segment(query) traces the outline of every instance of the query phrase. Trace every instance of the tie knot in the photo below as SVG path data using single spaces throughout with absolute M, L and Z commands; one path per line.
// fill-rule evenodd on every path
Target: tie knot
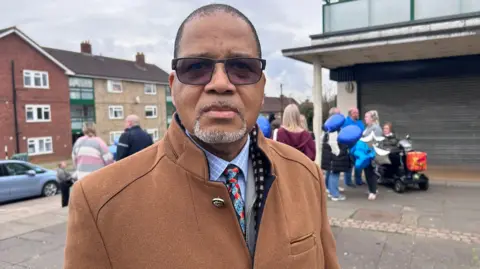
M 236 178 L 238 174 L 240 171 L 238 167 L 232 164 L 229 164 L 226 168 L 224 172 L 224 175 L 230 179 L 231 178 Z

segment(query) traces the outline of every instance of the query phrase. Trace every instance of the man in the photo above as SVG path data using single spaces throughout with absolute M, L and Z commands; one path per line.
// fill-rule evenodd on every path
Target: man
M 73 190 L 68 227 L 65 257 L 65 269 L 82 268 L 201 268 L 255 269 L 284 268 L 340 268 L 337 261 L 334 241 L 326 212 L 325 188 L 318 167 L 300 152 L 288 146 L 266 139 L 254 125 L 263 102 L 265 82 L 265 61 L 261 59 L 261 49 L 255 29 L 249 20 L 237 10 L 227 5 L 212 4 L 194 11 L 182 24 L 177 34 L 170 78 L 172 96 L 177 112 L 164 138 L 155 146 L 98 172 L 81 182 Z
M 353 166 L 349 171 L 345 173 L 345 185 L 352 187 L 364 185 L 362 178 L 362 170 L 360 169 L 355 169 Z M 343 128 L 350 125 L 355 125 L 359 127 L 362 131 L 363 132 L 365 128 L 364 124 L 363 123 L 359 118 L 359 111 L 356 107 L 352 108 L 348 111 L 348 115 L 342 128 Z M 355 186 L 352 182 L 352 175 L 354 169 L 355 171 Z
M 117 143 L 116 161 L 118 161 L 136 153 L 152 145 L 153 143 L 152 137 L 139 126 L 139 117 L 135 115 L 129 115 L 125 120 L 125 131 L 120 137 L 118 144 Z

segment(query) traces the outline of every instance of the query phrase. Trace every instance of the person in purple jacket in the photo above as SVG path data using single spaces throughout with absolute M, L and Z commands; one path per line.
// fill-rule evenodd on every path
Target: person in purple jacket
M 306 130 L 302 127 L 301 118 L 298 106 L 294 104 L 290 104 L 284 109 L 282 125 L 278 130 L 276 136 L 276 140 L 280 142 L 288 145 L 295 148 L 303 153 L 313 161 L 315 160 L 316 154 L 316 150 L 315 143 L 311 134 Z

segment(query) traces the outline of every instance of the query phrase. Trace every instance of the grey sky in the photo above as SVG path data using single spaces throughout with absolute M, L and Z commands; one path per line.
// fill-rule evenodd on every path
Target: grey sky
M 63 0 L 0 0 L 2 8 L 0 10 L 0 29 L 15 25 L 41 45 L 54 48 L 79 51 L 81 40 L 91 40 L 94 54 L 133 60 L 137 51 L 145 53 L 147 62 L 153 63 L 170 73 L 170 61 L 173 55 L 173 43 L 176 32 L 181 22 L 192 10 L 213 1 L 193 0 L 86 0 L 79 1 Z M 263 49 L 263 53 L 268 62 L 266 71 L 268 82 L 266 92 L 268 96 L 279 96 L 279 83 L 284 83 L 284 93 L 301 100 L 311 95 L 312 77 L 312 67 L 283 57 L 280 50 L 286 48 L 309 45 L 309 35 L 321 33 L 322 19 L 322 1 L 318 0 L 293 1 L 289 0 L 231 0 L 215 2 L 229 4 L 239 9 L 251 19 L 258 31 Z

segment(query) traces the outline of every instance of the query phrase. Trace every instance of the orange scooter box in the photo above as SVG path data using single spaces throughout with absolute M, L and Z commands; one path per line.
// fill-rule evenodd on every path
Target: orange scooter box
M 407 168 L 411 171 L 417 172 L 419 171 L 423 171 L 427 170 L 427 153 L 423 152 L 408 152 L 407 155 L 406 161 L 407 165 Z

